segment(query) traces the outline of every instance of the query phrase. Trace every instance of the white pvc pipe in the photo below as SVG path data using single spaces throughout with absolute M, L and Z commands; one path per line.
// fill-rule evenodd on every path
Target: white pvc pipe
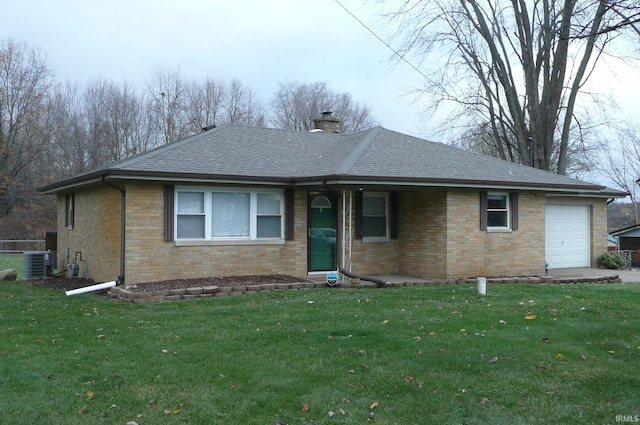
M 69 296 L 79 294 L 106 289 L 116 286 L 116 281 L 112 281 L 89 286 L 68 291 L 66 291 L 66 295 Z
M 484 277 L 478 277 L 477 279 L 478 287 L 478 291 L 480 295 L 486 295 L 486 278 Z

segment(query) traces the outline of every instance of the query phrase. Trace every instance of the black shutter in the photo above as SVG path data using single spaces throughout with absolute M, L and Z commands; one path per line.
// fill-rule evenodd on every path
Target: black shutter
M 355 193 L 355 239 L 362 239 L 363 237 L 362 229 L 363 213 L 363 194 L 360 190 Z
M 511 201 L 511 208 L 512 226 L 512 230 L 518 230 L 519 223 L 518 200 L 518 192 L 512 192 L 510 201 Z
M 164 188 L 164 241 L 169 242 L 174 241 L 174 203 L 175 189 L 173 185 L 165 185 Z
M 389 196 L 389 213 L 390 215 L 389 220 L 390 224 L 389 235 L 391 239 L 398 239 L 398 200 L 399 196 L 398 192 L 391 192 Z
M 481 191 L 480 194 L 480 230 L 486 230 L 487 228 L 487 224 L 488 216 L 487 218 L 488 200 L 488 195 L 487 191 Z
M 285 212 L 284 210 L 285 218 L 285 240 L 294 240 L 294 207 L 295 203 L 294 190 L 292 189 L 285 189 Z

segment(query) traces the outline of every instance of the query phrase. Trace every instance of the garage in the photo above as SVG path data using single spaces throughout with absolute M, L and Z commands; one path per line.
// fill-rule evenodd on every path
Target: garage
M 559 268 L 590 267 L 590 219 L 589 206 L 581 205 L 547 205 L 545 218 L 546 230 L 546 259 L 549 269 Z

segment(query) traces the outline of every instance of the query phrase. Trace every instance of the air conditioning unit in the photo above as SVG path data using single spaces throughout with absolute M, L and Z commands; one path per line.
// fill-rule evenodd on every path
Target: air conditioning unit
M 51 252 L 47 251 L 26 251 L 23 253 L 24 267 L 24 280 L 41 279 L 47 277 L 47 266 L 50 261 Z

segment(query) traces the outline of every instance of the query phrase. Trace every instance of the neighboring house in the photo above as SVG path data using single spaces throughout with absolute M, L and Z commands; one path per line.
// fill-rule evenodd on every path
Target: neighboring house
M 624 251 L 631 251 L 632 267 L 640 267 L 640 225 L 634 225 L 610 233 L 610 236 L 617 237 L 618 241 L 618 249 Z
M 378 127 L 352 135 L 335 134 L 340 121 L 327 115 L 315 123 L 326 131 L 306 132 L 224 125 L 122 161 L 43 187 L 42 192 L 58 196 L 58 264 L 66 264 L 79 251 L 89 276 L 98 282 L 123 278 L 130 284 L 167 279 L 277 273 L 303 277 L 335 271 L 340 267 L 360 275 L 395 274 L 438 279 L 469 277 L 544 274 L 547 262 L 550 268 L 595 266 L 598 255 L 607 250 L 607 200 L 625 193 L 544 171 L 434 143 Z

